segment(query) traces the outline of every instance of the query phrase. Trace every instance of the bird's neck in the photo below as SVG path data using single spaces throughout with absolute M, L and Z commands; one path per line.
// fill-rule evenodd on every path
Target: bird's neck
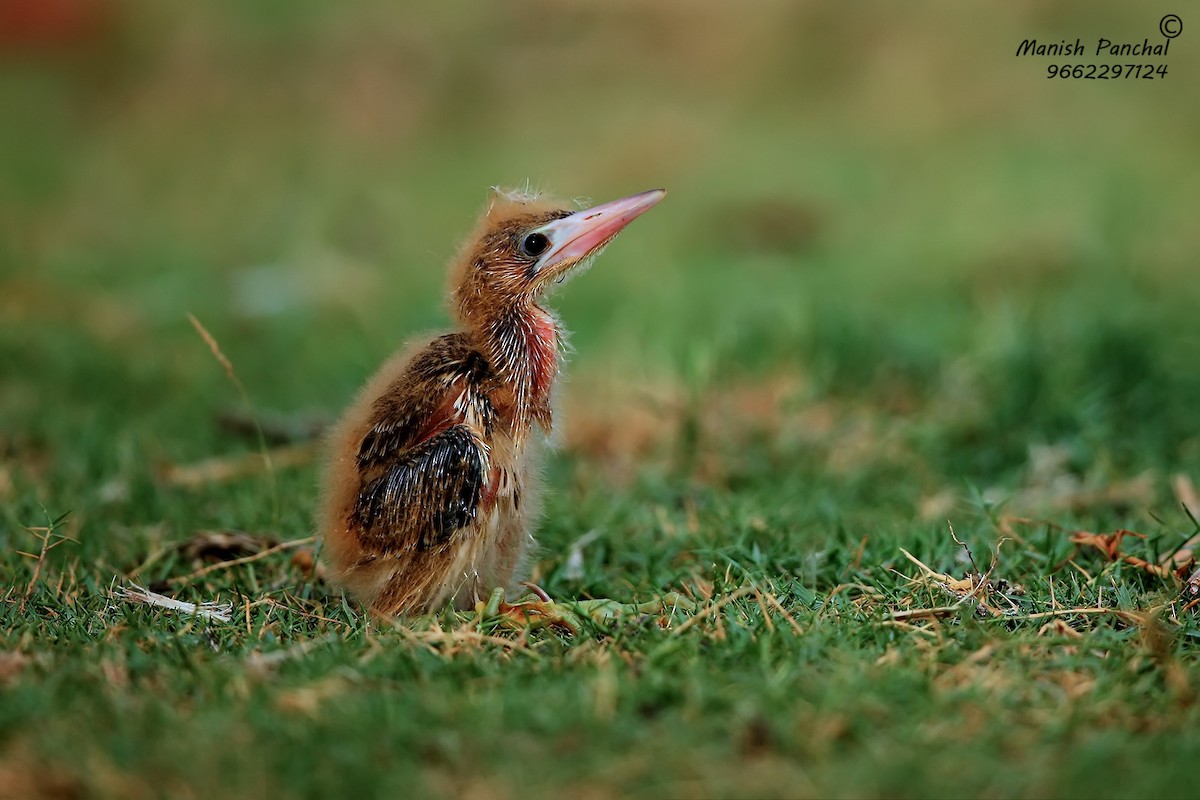
M 533 302 L 510 307 L 478 329 L 482 345 L 503 387 L 511 391 L 514 421 L 519 428 L 526 428 L 535 420 L 548 430 L 550 423 L 549 396 L 556 376 L 560 334 L 556 317 Z

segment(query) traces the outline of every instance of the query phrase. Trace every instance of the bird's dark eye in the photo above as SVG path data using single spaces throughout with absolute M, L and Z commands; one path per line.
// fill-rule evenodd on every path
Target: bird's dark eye
M 523 238 L 520 244 L 521 251 L 526 255 L 533 257 L 537 257 L 544 253 L 550 246 L 550 240 L 543 234 L 535 232 L 527 235 Z

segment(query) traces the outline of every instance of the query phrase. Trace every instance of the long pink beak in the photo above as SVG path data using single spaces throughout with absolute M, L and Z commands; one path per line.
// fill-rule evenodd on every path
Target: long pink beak
M 539 259 L 536 265 L 536 274 L 540 277 L 549 277 L 565 270 L 596 252 L 610 241 L 632 221 L 662 200 L 666 193 L 664 189 L 655 189 L 596 206 L 544 225 L 536 230 L 549 238 L 551 246 Z

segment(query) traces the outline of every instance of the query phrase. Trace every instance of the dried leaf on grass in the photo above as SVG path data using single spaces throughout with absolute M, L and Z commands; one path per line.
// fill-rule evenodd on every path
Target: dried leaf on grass
M 1147 535 L 1124 529 L 1120 529 L 1109 533 L 1100 534 L 1084 531 L 1075 531 L 1071 536 L 1070 541 L 1078 546 L 1089 547 L 1099 551 L 1110 561 L 1122 561 L 1153 575 L 1163 578 L 1171 578 L 1182 581 L 1195 564 L 1195 558 L 1190 558 L 1182 564 L 1177 561 L 1178 553 L 1170 555 L 1165 559 L 1165 563 L 1155 564 L 1141 557 L 1121 552 L 1121 543 L 1127 536 L 1145 540 Z
M 1078 547 L 1090 547 L 1101 552 L 1110 561 L 1120 560 L 1162 577 L 1173 576 L 1181 580 L 1186 573 L 1196 566 L 1195 549 L 1200 548 L 1200 536 L 1194 537 L 1175 550 L 1167 553 L 1155 564 L 1144 559 L 1121 551 L 1121 541 L 1128 536 L 1145 540 L 1146 535 L 1122 529 L 1108 533 L 1099 534 L 1086 531 L 1071 531 L 1071 541 Z M 1038 525 L 1062 532 L 1067 530 L 1064 526 L 1047 520 L 1012 516 L 1001 517 L 999 527 L 1002 532 L 1020 542 L 1025 541 L 1015 530 L 1015 526 Z M 1192 583 L 1196 576 L 1185 581 L 1185 585 Z
M 1121 557 L 1120 550 L 1120 543 L 1127 535 L 1145 540 L 1146 536 L 1129 530 L 1121 529 L 1107 534 L 1099 534 L 1083 531 L 1076 531 L 1071 535 L 1070 540 L 1077 545 L 1089 546 L 1101 551 L 1110 560 L 1117 560 Z

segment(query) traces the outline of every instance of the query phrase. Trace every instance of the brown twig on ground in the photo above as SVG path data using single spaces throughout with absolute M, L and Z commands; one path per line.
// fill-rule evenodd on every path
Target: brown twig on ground
M 210 565 L 185 576 L 179 576 L 168 579 L 168 584 L 185 584 L 216 571 L 256 561 L 276 553 L 315 542 L 316 536 L 311 536 L 306 538 L 284 542 L 255 554 L 225 561 Z

